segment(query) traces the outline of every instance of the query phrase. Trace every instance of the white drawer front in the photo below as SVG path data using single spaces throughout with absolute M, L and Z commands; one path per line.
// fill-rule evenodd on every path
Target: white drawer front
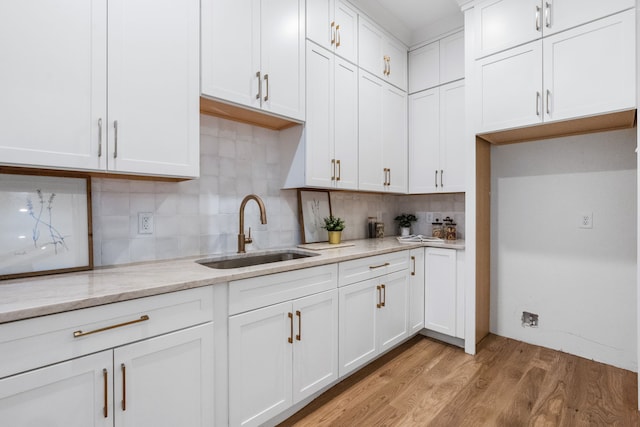
M 409 251 L 401 251 L 392 253 L 357 259 L 343 262 L 339 264 L 339 286 L 343 286 L 380 276 L 390 273 L 407 269 L 409 264 Z
M 14 322 L 0 325 L 0 378 L 28 370 L 151 337 L 213 320 L 213 286 L 199 288 L 158 295 Z M 87 335 L 74 336 L 79 331 Z M 147 316 L 149 320 L 142 320 L 143 316 Z
M 336 263 L 323 266 L 303 269 L 229 282 L 229 315 L 232 315 L 317 293 L 336 288 L 337 284 L 338 268 Z

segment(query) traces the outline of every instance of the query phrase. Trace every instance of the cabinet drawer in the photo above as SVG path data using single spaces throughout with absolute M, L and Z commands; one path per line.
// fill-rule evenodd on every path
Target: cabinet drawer
M 338 268 L 336 263 L 328 265 L 274 274 L 233 281 L 229 283 L 229 315 L 232 315 L 262 307 L 332 289 L 337 287 Z
M 213 287 L 209 286 L 194 289 L 164 294 L 84 309 L 30 319 L 0 325 L 0 378 L 31 369 L 107 349 L 213 320 Z
M 339 264 L 339 286 L 343 286 L 361 281 L 366 280 L 386 274 L 407 269 L 409 264 L 409 255 L 408 251 L 397 252 L 369 257 L 343 262 Z

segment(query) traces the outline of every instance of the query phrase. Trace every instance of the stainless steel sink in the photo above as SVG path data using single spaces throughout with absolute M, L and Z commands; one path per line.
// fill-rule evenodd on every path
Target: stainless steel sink
M 225 256 L 207 259 L 197 260 L 196 262 L 204 266 L 216 269 L 228 269 L 252 266 L 304 258 L 320 255 L 316 253 L 304 251 L 287 249 L 289 250 L 278 250 L 265 252 L 249 253 Z

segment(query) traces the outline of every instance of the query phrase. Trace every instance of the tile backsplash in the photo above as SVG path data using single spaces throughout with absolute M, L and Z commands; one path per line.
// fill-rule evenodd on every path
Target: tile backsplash
M 281 163 L 279 132 L 202 115 L 201 120 L 201 175 L 199 179 L 180 182 L 164 182 L 106 179 L 96 178 L 92 180 L 92 198 L 94 245 L 94 265 L 101 266 L 182 257 L 235 252 L 237 245 L 239 206 L 245 195 L 253 193 L 261 197 L 266 205 L 268 224 L 260 224 L 258 207 L 252 200 L 247 204 L 245 214 L 245 228 L 251 227 L 254 244 L 247 245 L 247 250 L 294 246 L 300 243 L 298 219 L 297 190 L 281 190 L 283 179 L 280 172 L 286 168 Z M 464 235 L 464 194 L 407 196 L 346 192 L 331 192 L 332 211 L 346 220 L 344 239 L 364 238 L 367 234 L 367 217 L 376 216 L 385 223 L 385 233 L 390 236 L 398 233 L 393 217 L 402 212 L 416 213 L 419 219 L 414 226 L 414 233 L 430 234 L 430 224 L 426 224 L 426 212 L 442 213 L 457 219 L 460 238 Z M 138 213 L 153 213 L 153 234 L 138 234 Z

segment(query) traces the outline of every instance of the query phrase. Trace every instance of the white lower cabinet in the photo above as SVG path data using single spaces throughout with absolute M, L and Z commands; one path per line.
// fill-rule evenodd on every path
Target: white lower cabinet
M 424 325 L 425 301 L 425 250 L 424 248 L 410 250 L 410 265 L 409 288 L 408 292 L 409 296 L 409 334 L 416 333 L 423 329 Z
M 0 384 L 0 426 L 43 426 L 88 427 L 164 426 L 211 427 L 214 421 L 214 358 L 212 296 L 210 287 L 155 296 L 0 325 L 0 361 L 2 365 Z
M 337 361 L 337 320 L 338 308 L 337 289 L 235 315 L 229 318 L 229 417 L 231 426 L 250 426 L 259 425 L 329 384 L 338 378 Z
M 408 272 L 404 270 L 339 288 L 340 302 L 339 364 L 340 376 L 345 375 L 373 359 L 378 355 L 399 343 L 408 336 L 407 300 Z
M 424 325 L 427 329 L 457 338 L 464 338 L 464 293 L 463 268 L 464 252 L 460 252 L 453 249 L 433 248 L 425 248 L 425 318 Z

